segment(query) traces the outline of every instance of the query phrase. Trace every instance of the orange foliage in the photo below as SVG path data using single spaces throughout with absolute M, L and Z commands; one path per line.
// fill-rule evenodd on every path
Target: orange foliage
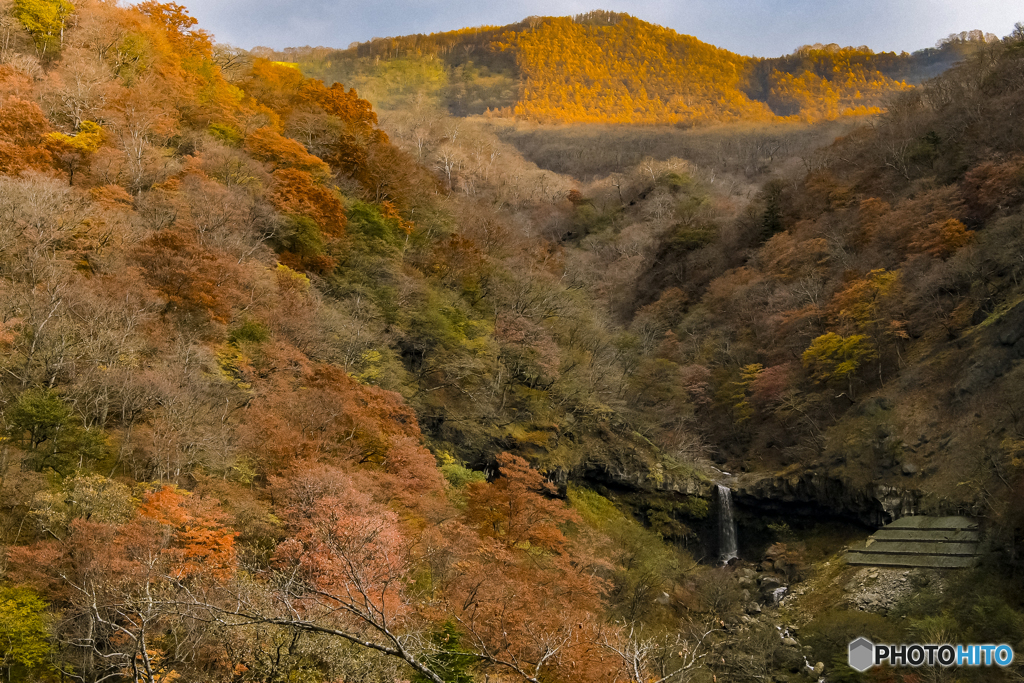
M 269 127 L 262 127 L 250 134 L 246 139 L 246 149 L 256 158 L 271 164 L 277 168 L 292 168 L 323 177 L 329 173 L 329 168 L 325 162 L 317 157 L 310 154 L 301 143 L 281 135 Z
M 845 207 L 850 200 L 851 188 L 840 184 L 833 174 L 826 170 L 819 170 L 808 174 L 804 181 L 804 187 L 807 204 L 806 210 L 810 213 L 819 213 Z
M 173 3 L 160 3 L 149 0 L 135 5 L 135 9 L 148 16 L 158 27 L 164 31 L 174 52 L 187 59 L 208 59 L 212 57 L 212 36 L 204 30 L 194 30 L 193 28 L 199 21 L 188 15 L 186 7 Z
M 251 96 L 260 104 L 267 107 L 283 117 L 290 113 L 299 92 L 306 79 L 298 69 L 288 65 L 278 64 L 262 58 L 254 59 L 250 72 L 240 85 Z
M 958 217 L 962 209 L 962 200 L 957 186 L 945 186 L 923 192 L 911 199 L 904 200 L 890 211 L 886 211 L 885 202 L 873 203 L 877 200 L 868 200 L 861 206 L 862 234 L 868 237 L 873 245 L 896 254 L 904 254 L 909 250 L 921 250 L 920 246 L 931 239 L 937 228 L 950 219 Z
M 13 96 L 0 99 L 0 173 L 13 175 L 29 169 L 36 169 L 40 170 L 48 168 L 51 161 L 51 155 L 44 146 L 45 142 L 44 136 L 51 130 L 49 123 L 40 108 L 33 102 Z
M 284 212 L 308 216 L 313 219 L 324 234 L 336 238 L 344 236 L 347 220 L 342 203 L 330 189 L 315 181 L 308 172 L 292 168 L 285 168 L 274 171 L 273 176 L 275 183 L 270 199 L 278 209 Z
M 613 25 L 579 24 L 569 17 L 545 18 L 534 30 L 505 34 L 499 44 L 516 51 L 524 86 L 514 114 L 532 119 L 568 122 L 641 123 L 695 123 L 700 121 L 772 118 L 766 105 L 749 99 L 741 90 L 748 58 L 706 44 L 694 38 L 620 14 Z
M 318 364 L 299 378 L 278 378 L 273 389 L 257 397 L 247 410 L 247 427 L 243 440 L 247 449 L 256 456 L 261 469 L 269 473 L 280 472 L 301 463 L 319 462 L 362 470 L 373 481 L 385 500 L 398 500 L 413 510 L 427 510 L 443 489 L 442 480 L 433 457 L 420 443 L 420 431 L 414 414 L 399 395 L 379 388 L 360 385 L 337 367 Z
M 496 456 L 501 476 L 493 483 L 477 483 L 472 485 L 467 516 L 483 536 L 493 538 L 508 548 L 536 547 L 555 552 L 565 552 L 567 540 L 558 525 L 578 521 L 576 514 L 565 506 L 563 502 L 545 497 L 554 495 L 555 489 L 521 457 L 504 452 Z
M 395 221 L 400 230 L 407 234 L 411 234 L 415 226 L 411 221 L 407 221 L 400 213 L 394 202 L 390 200 L 383 200 L 379 205 L 382 216 L 386 219 Z
M 10 548 L 10 560 L 21 578 L 64 600 L 73 601 L 86 596 L 76 593 L 75 585 L 81 590 L 116 591 L 132 591 L 136 586 L 166 573 L 180 579 L 203 576 L 224 580 L 233 575 L 236 567 L 235 532 L 225 529 L 218 519 L 216 508 L 208 501 L 184 494 L 173 487 L 163 486 L 146 495 L 134 518 L 122 524 L 103 524 L 80 518 L 71 521 L 68 538 L 61 542 L 43 541 L 31 546 Z M 167 564 L 154 568 L 153 562 L 158 559 Z
M 872 197 L 861 200 L 859 207 L 859 222 L 860 228 L 857 234 L 857 242 L 862 245 L 870 242 L 873 238 L 879 227 L 881 220 L 892 208 L 889 204 L 883 200 Z
M 29 546 L 15 546 L 8 548 L 8 561 L 20 580 L 47 593 L 53 600 L 72 601 L 80 598 L 74 585 L 113 590 L 145 575 L 146 569 L 140 561 L 140 557 L 159 557 L 161 553 L 161 539 L 154 535 L 144 533 L 138 523 L 124 525 L 104 524 L 76 518 L 71 523 L 68 536 L 64 541 L 44 540 Z
M 986 219 L 999 210 L 1019 204 L 1024 198 L 1024 158 L 1018 157 L 1002 163 L 986 161 L 971 169 L 965 176 L 963 182 L 964 194 L 967 205 L 977 218 Z
M 201 501 L 187 497 L 172 486 L 164 486 L 146 496 L 139 510 L 139 516 L 174 529 L 174 545 L 162 551 L 171 559 L 171 574 L 177 578 L 185 578 L 205 574 L 221 580 L 229 578 L 235 572 L 235 532 L 225 530 L 208 506 Z
M 10 66 L 6 65 L 0 65 L 0 100 L 13 96 L 22 99 L 27 99 L 31 97 L 33 93 L 33 84 L 32 79 L 22 72 L 16 70 Z
M 601 608 L 604 583 L 596 577 L 597 561 L 583 548 L 570 542 L 560 527 L 578 522 L 577 516 L 561 501 L 550 497 L 554 488 L 521 458 L 504 452 L 497 456 L 501 476 L 492 483 L 473 483 L 464 521 L 479 534 L 456 522 L 428 534 L 424 543 L 433 550 L 434 575 L 442 600 L 440 617 L 454 617 L 465 634 L 464 642 L 475 650 L 494 653 L 497 660 L 536 676 L 544 671 L 555 680 L 597 681 L 610 680 L 612 662 L 597 644 L 599 628 L 595 615 Z
M 891 54 L 876 55 L 866 48 L 808 47 L 789 57 L 766 61 L 749 58 L 703 43 L 695 38 L 621 14 L 600 12 L 576 17 L 544 17 L 536 27 L 504 33 L 495 44 L 496 48 L 515 52 L 523 85 L 514 115 L 542 121 L 646 124 L 697 124 L 710 121 L 771 120 L 778 115 L 812 121 L 855 115 L 878 114 L 887 97 L 911 87 L 881 73 L 896 57 Z M 751 95 L 763 89 L 757 99 Z
M 316 614 L 326 607 L 335 614 L 327 617 L 360 626 L 375 614 L 394 630 L 409 613 L 409 603 L 402 599 L 411 567 L 407 544 L 399 526 L 397 515 L 374 501 L 340 471 L 317 467 L 310 476 L 301 475 L 282 483 L 292 534 L 277 547 L 274 560 L 278 566 L 292 568 L 310 588 L 316 589 L 307 604 L 301 591 L 296 594 L 298 607 L 308 615 Z
M 826 264 L 828 257 L 828 244 L 824 238 L 799 239 L 787 230 L 771 237 L 762 249 L 764 269 L 785 281 L 789 281 L 805 276 Z
M 139 509 L 139 514 L 160 524 L 171 526 L 179 526 L 185 523 L 188 517 L 182 506 L 183 496 L 172 486 L 163 486 L 153 492 L 148 494 Z
M 133 200 L 131 195 L 121 186 L 112 184 L 95 187 L 90 189 L 89 193 L 93 200 L 98 203 L 109 208 L 123 208 L 131 205 Z
M 203 312 L 215 320 L 223 322 L 227 320 L 230 312 L 234 284 L 238 279 L 238 268 L 234 263 L 199 245 L 193 236 L 180 230 L 166 229 L 155 233 L 141 242 L 135 251 L 135 257 L 143 268 L 145 279 L 168 303 L 168 309 L 177 309 L 187 312 Z
M 339 118 L 346 123 L 349 129 L 376 142 L 387 142 L 387 135 L 375 128 L 378 122 L 377 116 L 369 102 L 359 97 L 354 89 L 346 90 L 342 84 L 334 83 L 329 89 L 319 80 L 310 79 L 303 82 L 296 97 L 298 103 L 318 107 L 325 113 Z
M 376 128 L 377 118 L 369 102 L 360 98 L 356 92 L 337 83 L 327 88 L 320 80 L 306 79 L 298 69 L 289 65 L 256 58 L 249 74 L 239 85 L 270 115 L 269 124 L 250 134 L 245 147 L 255 156 L 280 168 L 291 167 L 319 176 L 326 175 L 331 168 L 355 179 L 376 202 L 399 199 L 393 187 L 405 184 L 410 161 L 389 143 L 386 134 Z M 294 122 L 299 117 L 309 129 L 304 140 L 320 157 L 314 156 L 298 142 L 282 136 L 275 130 L 282 121 Z
M 783 58 L 780 62 L 799 61 L 792 72 L 775 70 L 772 74 L 768 103 L 777 114 L 791 116 L 807 121 L 831 120 L 842 116 L 876 114 L 881 112 L 886 100 L 894 94 L 913 88 L 904 82 L 892 79 L 878 70 L 886 55 L 876 55 L 866 48 L 842 48 L 833 45 L 800 48 L 791 58 Z
M 869 272 L 865 277 L 852 280 L 848 285 L 834 295 L 829 305 L 830 315 L 834 323 L 849 326 L 850 331 L 864 331 L 864 328 L 877 322 L 879 308 L 889 301 L 899 297 L 901 291 L 898 271 L 889 272 L 884 269 L 876 269 Z
M 123 76 L 128 78 L 134 69 L 149 71 L 149 65 L 139 59 L 152 60 L 152 73 L 160 84 L 173 92 L 173 98 L 162 105 L 167 112 L 173 112 L 182 119 L 202 127 L 216 120 L 234 120 L 245 113 L 238 90 L 227 83 L 218 64 L 214 61 L 212 36 L 204 30 L 196 29 L 197 20 L 187 14 L 187 7 L 174 3 L 160 3 L 150 0 L 129 9 L 114 25 L 132 29 L 134 36 L 124 35 L 112 46 L 104 44 L 104 51 L 119 62 L 115 69 L 128 68 Z M 144 46 L 144 55 L 136 55 L 140 41 Z
M 974 231 L 968 229 L 961 221 L 952 218 L 941 222 L 934 223 L 928 226 L 926 230 L 921 232 L 909 246 L 911 250 L 920 251 L 940 259 L 947 259 L 971 241 L 974 235 Z

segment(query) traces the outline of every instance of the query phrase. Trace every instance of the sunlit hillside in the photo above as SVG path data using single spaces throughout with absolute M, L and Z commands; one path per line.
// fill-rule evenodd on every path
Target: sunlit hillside
M 873 53 L 868 47 L 804 46 L 788 56 L 772 59 L 756 59 L 722 50 L 692 37 L 619 13 L 597 11 L 570 17 L 532 17 L 518 24 L 375 40 L 342 50 L 292 48 L 276 56 L 297 63 L 305 73 L 329 81 L 338 80 L 355 86 L 377 105 L 388 109 L 409 106 L 419 97 L 441 100 L 453 115 L 485 114 L 543 122 L 695 125 L 728 121 L 772 121 L 785 119 L 809 122 L 878 113 L 890 97 L 935 74 L 971 52 L 996 39 L 976 32 L 948 38 L 936 49 L 911 54 Z

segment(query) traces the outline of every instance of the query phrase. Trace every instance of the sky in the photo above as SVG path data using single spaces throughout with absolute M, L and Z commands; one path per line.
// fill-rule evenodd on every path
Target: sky
M 217 41 L 248 49 L 260 45 L 276 48 L 307 45 L 343 48 L 372 38 L 436 32 L 481 25 L 506 25 L 532 15 L 565 16 L 597 9 L 621 11 L 744 55 L 769 57 L 789 54 L 799 46 L 821 42 L 855 46 L 866 45 L 876 51 L 910 51 L 934 46 L 938 39 L 966 30 L 979 29 L 1001 36 L 1008 35 L 1017 21 L 1024 22 L 1024 4 L 1019 0 L 631 0 L 507 0 L 492 3 L 485 0 L 224 0 L 176 0 L 187 7 L 203 28 L 213 33 Z

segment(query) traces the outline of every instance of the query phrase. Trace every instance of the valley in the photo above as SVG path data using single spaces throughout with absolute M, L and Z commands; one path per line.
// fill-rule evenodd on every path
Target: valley
M 1024 29 L 1002 38 L 971 31 L 912 55 L 817 44 L 773 60 L 746 58 L 626 15 L 604 12 L 325 48 L 243 50 L 217 43 L 179 5 L 148 2 L 129 8 L 97 0 L 17 0 L 0 6 L 0 609 L 0 677 L 8 681 L 594 682 L 599 681 L 1017 681 L 1021 668 L 850 668 L 846 644 L 863 635 L 879 642 L 1007 643 L 1022 648 L 1024 373 Z M 926 517 L 966 519 L 978 541 L 963 568 L 857 565 L 895 529 Z

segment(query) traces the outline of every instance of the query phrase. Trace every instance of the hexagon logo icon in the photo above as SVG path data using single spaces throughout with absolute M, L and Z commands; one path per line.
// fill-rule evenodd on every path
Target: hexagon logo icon
M 851 668 L 859 672 L 863 672 L 870 668 L 874 662 L 874 644 L 865 638 L 861 637 L 849 643 L 848 656 L 848 663 Z

